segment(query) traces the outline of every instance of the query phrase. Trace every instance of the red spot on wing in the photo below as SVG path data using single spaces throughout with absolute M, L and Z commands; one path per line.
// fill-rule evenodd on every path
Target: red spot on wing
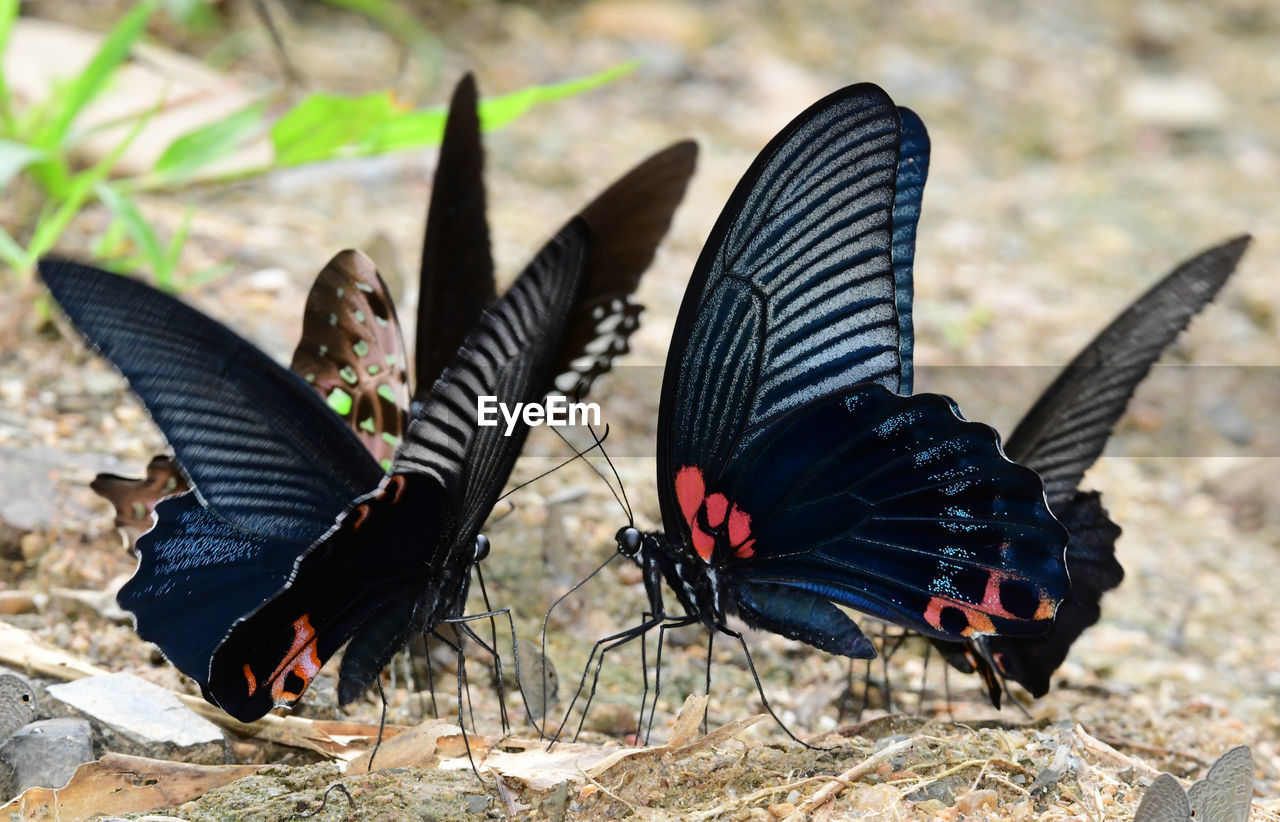
M 694 525 L 696 515 L 703 502 L 705 495 L 705 484 L 700 470 L 695 466 L 685 466 L 680 469 L 675 478 L 675 484 L 677 499 L 682 512 L 687 522 Z
M 960 631 L 961 635 L 967 637 L 977 634 L 987 634 L 995 632 L 994 624 L 988 615 L 970 606 L 962 604 L 953 600 L 935 596 L 931 598 L 925 610 L 923 617 L 928 624 L 941 631 L 948 631 L 942 624 L 942 615 L 945 609 L 952 608 L 959 610 L 965 618 L 967 623 L 966 627 Z
M 709 563 L 712 557 L 715 541 L 713 537 L 703 532 L 695 522 L 691 526 L 691 534 L 693 545 L 699 556 L 705 561 Z
M 717 528 L 724 522 L 728 507 L 728 501 L 724 494 L 718 493 L 709 495 L 706 499 L 707 521 L 709 526 L 713 528 Z
M 353 520 L 352 525 L 353 530 L 358 530 L 365 521 L 369 513 L 368 505 L 362 504 L 356 507 L 352 513 Z
M 735 552 L 736 556 L 741 559 L 748 559 L 754 556 L 754 539 L 752 539 L 737 548 Z
M 732 545 L 740 545 L 750 537 L 750 516 L 739 509 L 735 503 L 729 515 L 728 532 L 729 540 Z

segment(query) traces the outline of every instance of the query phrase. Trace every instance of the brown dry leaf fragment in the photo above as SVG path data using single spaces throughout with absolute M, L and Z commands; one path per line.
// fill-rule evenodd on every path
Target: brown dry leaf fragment
M 372 760 L 375 770 L 405 767 L 434 767 L 439 764 L 438 742 L 441 738 L 455 736 L 461 738 L 461 729 L 454 723 L 439 719 L 432 719 L 389 738 L 384 738 Z M 368 750 L 351 760 L 347 767 L 349 773 L 368 772 L 372 750 Z
M 209 791 L 250 775 L 266 765 L 234 765 L 210 766 L 171 762 L 118 754 L 107 754 L 100 759 L 80 766 L 66 787 L 58 789 L 33 787 L 0 808 L 0 814 L 13 813 L 22 818 L 81 819 L 99 815 L 137 813 L 174 807 L 197 798 Z

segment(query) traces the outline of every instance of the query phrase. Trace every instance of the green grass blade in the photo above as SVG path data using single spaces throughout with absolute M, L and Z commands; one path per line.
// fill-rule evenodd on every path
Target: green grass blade
M 48 155 L 45 151 L 22 143 L 0 138 L 0 191 L 3 191 L 10 181 L 25 168 L 33 163 L 43 160 Z
M 482 128 L 487 131 L 503 127 L 536 105 L 550 102 L 577 95 L 610 83 L 632 72 L 639 65 L 638 61 L 630 61 L 588 76 L 546 85 L 530 87 L 498 97 L 484 99 L 478 104 Z
M 158 0 L 141 0 L 130 9 L 104 40 L 98 52 L 76 79 L 67 87 L 58 91 L 56 111 L 41 131 L 35 144 L 50 148 L 62 146 L 74 121 L 86 105 L 100 93 L 116 69 L 127 56 L 134 44 L 141 35 L 158 4 Z
M 126 233 L 150 265 L 158 281 L 163 276 L 160 270 L 163 266 L 165 259 L 165 254 L 153 229 L 142 215 L 133 199 L 104 182 L 95 186 L 94 191 L 102 202 L 123 225 Z
M 19 7 L 19 0 L 0 0 L 0 55 L 4 55 L 13 25 L 18 15 Z M 3 129 L 4 133 L 10 135 L 14 134 L 14 122 L 7 84 L 3 69 L 3 62 L 0 60 L 0 125 Z
M 153 172 L 167 183 L 189 178 L 200 170 L 235 153 L 248 138 L 264 127 L 266 107 L 265 103 L 255 103 L 220 120 L 192 131 L 178 138 L 167 147 L 155 164 Z
M 22 276 L 30 266 L 31 260 L 27 252 L 9 235 L 7 231 L 0 227 L 0 256 L 16 275 Z

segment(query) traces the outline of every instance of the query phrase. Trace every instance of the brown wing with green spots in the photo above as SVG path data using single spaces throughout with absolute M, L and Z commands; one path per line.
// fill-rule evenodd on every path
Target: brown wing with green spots
M 409 402 L 406 352 L 392 300 L 373 263 L 360 252 L 349 250 L 337 254 L 321 271 L 312 288 L 306 304 L 302 334 L 291 364 L 292 369 L 306 379 L 349 424 L 383 467 L 387 468 L 405 427 Z
M 405 428 L 409 401 L 405 349 L 394 307 L 386 287 L 372 262 L 360 252 L 348 250 L 337 254 L 318 275 L 306 303 L 301 339 L 294 353 L 291 367 L 308 381 L 350 425 L 385 470 Z M 90 487 L 115 506 L 115 525 L 125 533 L 131 553 L 137 537 L 151 528 L 153 507 L 161 498 L 190 489 L 174 459 L 158 455 L 149 463 L 145 479 L 134 479 L 111 474 L 99 474 Z

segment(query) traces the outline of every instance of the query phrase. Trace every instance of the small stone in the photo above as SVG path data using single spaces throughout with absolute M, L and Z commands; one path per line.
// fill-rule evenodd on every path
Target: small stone
M 7 590 L 0 592 L 0 615 L 6 615 L 31 614 L 39 612 L 43 603 L 47 598 L 33 592 L 24 590 Z
M 1124 91 L 1123 104 L 1126 113 L 1143 124 L 1178 131 L 1186 131 L 1211 128 L 1220 125 L 1226 113 L 1226 104 L 1222 93 L 1218 87 L 1206 79 L 1188 75 L 1157 76 L 1153 75 L 1134 79 Z
M 860 810 L 874 812 L 879 815 L 888 814 L 891 808 L 895 807 L 901 799 L 901 795 L 898 789 L 888 784 L 877 784 L 869 787 L 859 794 L 855 802 L 855 807 Z
M 788 802 L 782 802 L 770 806 L 768 811 L 777 819 L 784 819 L 794 813 L 796 809 L 795 804 Z
M 68 683 L 50 686 L 46 690 L 50 698 L 59 702 L 92 721 L 102 734 L 107 747 L 115 752 L 159 758 L 181 758 L 185 761 L 203 764 L 216 764 L 228 761 L 229 753 L 226 740 L 219 728 L 190 710 L 171 692 L 131 674 L 119 673 L 88 677 Z
M 0 677 L 0 739 L 6 738 L 23 726 L 36 719 L 38 704 L 35 690 L 25 678 L 12 673 L 2 673 Z
M 955 806 L 956 810 L 966 815 L 973 815 L 980 811 L 994 809 L 998 803 L 998 796 L 995 790 L 988 789 L 971 790 L 957 799 Z
M 23 726 L 0 746 L 0 759 L 8 768 L 9 784 L 0 786 L 6 797 L 15 796 L 30 787 L 61 788 L 69 782 L 77 767 L 94 759 L 92 747 L 92 728 L 86 720 L 74 718 L 61 718 L 36 721 Z
M 24 559 L 29 562 L 34 561 L 44 554 L 47 548 L 47 544 L 43 536 L 37 533 L 27 533 L 21 537 L 19 543 L 21 552 Z

